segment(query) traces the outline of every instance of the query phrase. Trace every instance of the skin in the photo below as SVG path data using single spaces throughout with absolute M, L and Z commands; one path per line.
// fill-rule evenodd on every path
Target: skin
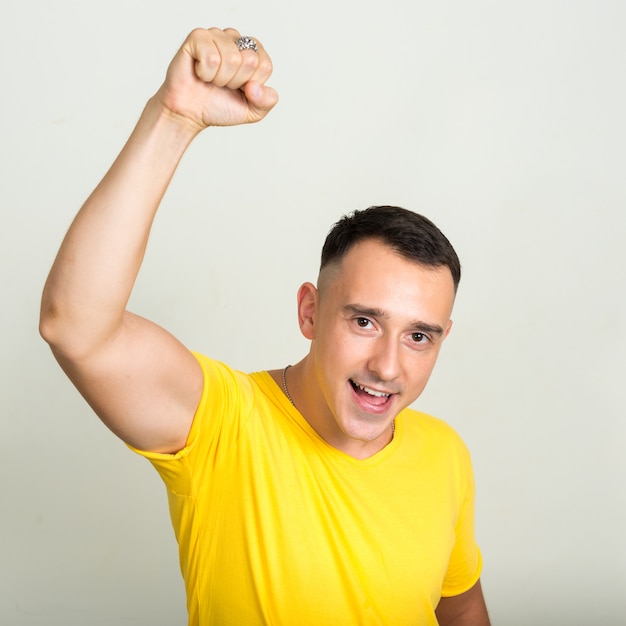
M 233 29 L 197 29 L 189 35 L 169 66 L 164 83 L 147 104 L 134 131 L 109 171 L 79 211 L 63 242 L 46 283 L 41 304 L 40 331 L 62 368 L 105 424 L 123 440 L 140 449 L 171 453 L 183 448 L 202 390 L 202 371 L 192 355 L 173 336 L 150 321 L 125 310 L 144 255 L 154 215 L 180 159 L 193 139 L 207 127 L 259 122 L 279 101 L 276 91 L 265 85 L 272 73 L 272 63 L 260 41 L 258 54 L 250 50 L 238 51 L 235 41 L 241 34 Z
M 311 341 L 309 355 L 287 372 L 289 389 L 296 406 L 319 435 L 336 448 L 356 458 L 366 458 L 382 449 L 391 439 L 391 424 L 399 412 L 417 399 L 428 381 L 443 342 L 452 325 L 450 317 L 454 300 L 454 286 L 449 268 L 428 268 L 404 258 L 378 240 L 365 240 L 352 247 L 338 266 L 323 270 L 318 291 L 311 283 L 304 283 L 298 294 L 299 323 L 303 335 Z M 355 383 L 377 394 L 390 394 L 387 398 L 375 397 L 356 387 Z M 277 382 L 281 372 L 272 372 Z
M 197 361 L 174 336 L 150 321 L 125 309 L 142 262 L 155 213 L 183 154 L 196 135 L 209 127 L 254 123 L 263 119 L 279 101 L 276 91 L 267 85 L 273 65 L 260 40 L 258 53 L 238 50 L 235 41 L 241 34 L 233 29 L 196 29 L 188 36 L 169 66 L 164 83 L 147 104 L 131 136 L 107 174 L 79 211 L 64 239 L 45 286 L 41 302 L 40 331 L 62 368 L 105 424 L 124 441 L 143 450 L 173 453 L 183 448 L 203 389 L 203 377 Z M 309 354 L 289 372 L 289 388 L 305 418 L 332 445 L 360 459 L 370 456 L 390 442 L 392 418 L 422 392 L 449 327 L 453 298 L 449 273 L 416 266 L 375 242 L 367 242 L 352 249 L 339 267 L 329 268 L 320 274 L 319 290 L 307 282 L 298 294 L 300 326 L 312 345 Z M 479 584 L 467 593 L 440 602 L 441 624 L 482 626 L 488 623 Z M 353 390 L 350 379 L 394 395 L 383 410 Z M 411 319 L 443 329 L 421 348 L 413 347 Z

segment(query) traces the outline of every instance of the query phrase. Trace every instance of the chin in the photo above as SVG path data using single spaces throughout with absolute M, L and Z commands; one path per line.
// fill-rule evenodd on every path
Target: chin
M 388 415 L 382 416 L 364 415 L 362 414 L 350 417 L 345 420 L 338 422 L 340 429 L 348 436 L 352 439 L 365 442 L 375 441 L 386 433 L 395 417 L 395 412 L 393 417 Z

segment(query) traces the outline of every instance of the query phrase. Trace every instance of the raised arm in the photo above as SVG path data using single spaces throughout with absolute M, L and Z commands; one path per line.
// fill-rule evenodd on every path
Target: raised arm
M 261 120 L 277 102 L 277 93 L 265 84 L 272 72 L 271 60 L 259 42 L 257 51 L 250 49 L 239 50 L 236 42 L 240 35 L 236 30 L 196 29 L 188 37 L 169 66 L 164 84 L 147 104 L 131 136 L 107 174 L 78 213 L 64 239 L 45 286 L 41 306 L 40 330 L 62 368 L 106 425 L 126 442 L 145 450 L 173 452 L 183 448 L 202 389 L 202 374 L 193 356 L 169 333 L 147 320 L 125 310 L 143 258 L 153 218 L 182 155 L 196 135 L 207 127 L 252 123 Z

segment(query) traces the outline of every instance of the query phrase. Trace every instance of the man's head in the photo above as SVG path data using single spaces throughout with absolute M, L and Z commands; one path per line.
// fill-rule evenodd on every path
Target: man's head
M 324 246 L 318 286 L 306 282 L 298 292 L 299 323 L 303 335 L 311 341 L 309 353 L 303 364 L 302 385 L 298 406 L 315 430 L 332 445 L 349 454 L 363 458 L 387 444 L 395 416 L 419 396 L 427 383 L 443 341 L 451 329 L 451 314 L 460 273 L 458 258 L 449 242 L 430 221 L 418 215 L 397 207 L 375 207 L 342 218 L 331 231 Z
M 329 266 L 339 263 L 352 246 L 366 239 L 376 239 L 406 259 L 426 267 L 435 268 L 448 267 L 452 276 L 456 293 L 461 276 L 461 266 L 455 250 L 442 232 L 428 219 L 423 216 L 403 208 L 392 206 L 374 206 L 367 209 L 353 212 L 341 218 L 333 227 L 327 237 L 322 250 L 320 272 Z

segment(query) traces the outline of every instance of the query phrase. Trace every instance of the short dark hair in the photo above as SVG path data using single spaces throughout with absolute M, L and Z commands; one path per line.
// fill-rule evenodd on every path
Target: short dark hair
M 340 261 L 355 243 L 368 239 L 376 239 L 407 259 L 428 267 L 448 267 L 451 272 L 456 292 L 461 276 L 461 267 L 457 254 L 449 241 L 433 222 L 419 214 L 397 206 L 373 206 L 363 210 L 358 210 L 344 216 L 331 228 L 322 249 L 320 270 L 332 263 Z

